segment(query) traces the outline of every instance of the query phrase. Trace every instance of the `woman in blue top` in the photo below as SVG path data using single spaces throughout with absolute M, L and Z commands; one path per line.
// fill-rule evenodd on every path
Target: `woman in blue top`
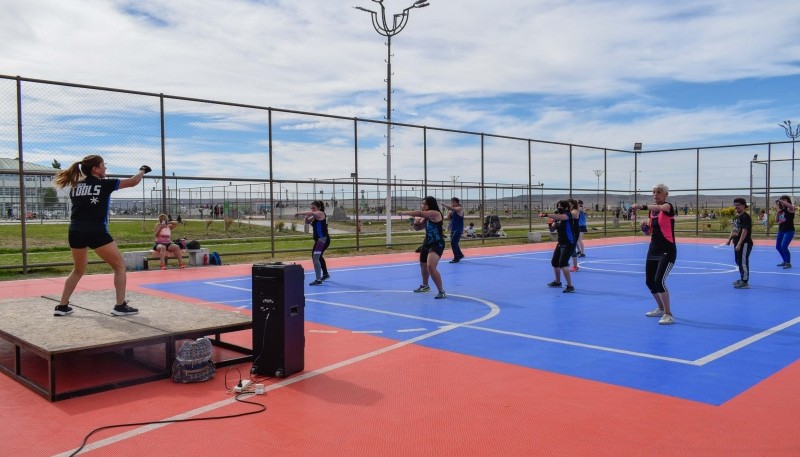
M 551 265 L 553 268 L 555 280 L 547 284 L 550 287 L 562 287 L 561 274 L 563 273 L 566 283 L 566 288 L 561 292 L 566 293 L 573 293 L 575 290 L 571 280 L 569 265 L 570 259 L 575 251 L 577 237 L 576 237 L 573 225 L 573 221 L 577 219 L 577 210 L 572 208 L 571 203 L 567 200 L 562 200 L 557 203 L 555 214 L 551 213 L 539 213 L 540 217 L 550 218 L 555 221 L 556 229 L 558 236 L 558 240 L 551 259 Z
M 411 216 L 423 219 L 425 226 L 425 239 L 420 251 L 420 264 L 422 283 L 414 292 L 426 292 L 430 290 L 428 283 L 429 278 L 433 279 L 438 291 L 435 299 L 442 299 L 446 298 L 441 276 L 437 269 L 438 263 L 444 251 L 445 245 L 443 230 L 443 215 L 435 198 L 431 196 L 426 196 L 421 203 L 421 210 L 411 211 L 398 211 L 398 216 Z
M 88 249 L 90 248 L 114 270 L 114 284 L 116 292 L 116 304 L 112 311 L 112 315 L 125 315 L 136 314 L 138 310 L 129 306 L 125 299 L 126 287 L 126 268 L 120 251 L 108 230 L 108 216 L 111 193 L 119 189 L 133 187 L 139 184 L 144 174 L 152 170 L 144 164 L 136 175 L 125 179 L 106 179 L 106 166 L 102 157 L 97 155 L 90 155 L 55 174 L 55 184 L 57 188 L 71 187 L 70 196 L 72 207 L 68 236 L 73 262 L 73 268 L 66 280 L 59 305 L 55 307 L 54 316 L 65 316 L 72 313 L 73 309 L 69 305 L 69 300 L 79 281 L 85 273 L 88 262 Z
M 330 244 L 326 214 L 324 210 L 324 202 L 320 201 L 313 201 L 310 205 L 310 211 L 297 213 L 296 216 L 305 216 L 305 223 L 311 225 L 313 233 L 314 245 L 312 251 L 312 259 L 315 271 L 316 279 L 308 284 L 312 286 L 321 285 L 323 281 L 330 278 L 323 254 Z
M 459 245 L 463 230 L 464 230 L 464 211 L 459 199 L 455 197 L 451 197 L 451 206 L 449 206 L 442 204 L 442 207 L 449 210 L 450 226 L 450 243 L 454 258 L 449 263 L 457 263 L 465 257 Z
M 781 256 L 783 261 L 777 265 L 786 269 L 791 268 L 791 256 L 788 247 L 793 238 L 795 233 L 794 221 L 795 210 L 790 196 L 786 195 L 782 195 L 775 203 L 777 212 L 776 217 L 776 222 L 778 225 L 778 230 L 776 240 L 776 248 Z

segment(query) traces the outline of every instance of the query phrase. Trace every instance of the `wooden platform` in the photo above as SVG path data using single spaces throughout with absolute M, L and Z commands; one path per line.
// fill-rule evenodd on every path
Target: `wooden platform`
M 215 365 L 223 366 L 252 360 L 252 349 L 221 341 L 221 333 L 252 329 L 252 318 L 246 315 L 129 291 L 127 296 L 132 306 L 139 309 L 139 314 L 127 316 L 112 316 L 111 311 L 115 299 L 113 290 L 75 293 L 72 298 L 73 315 L 53 317 L 53 309 L 57 302 L 57 297 L 47 297 L 0 300 L 0 370 L 51 401 L 64 399 L 170 377 L 178 341 L 212 335 L 215 346 L 225 350 L 214 353 L 232 351 L 238 356 L 221 360 L 215 356 Z

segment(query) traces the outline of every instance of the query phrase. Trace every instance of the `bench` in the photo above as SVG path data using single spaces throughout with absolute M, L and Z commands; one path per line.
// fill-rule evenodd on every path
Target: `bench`
M 529 243 L 537 242 L 541 242 L 543 238 L 549 238 L 550 241 L 557 241 L 557 232 L 528 232 L 528 236 L 527 238 Z
M 141 270 L 145 270 L 149 269 L 149 261 L 156 261 L 160 259 L 152 249 L 147 251 L 133 251 L 123 252 L 123 256 L 124 262 L 128 271 Z M 206 259 L 210 251 L 206 248 L 181 250 L 181 256 L 188 254 L 189 266 L 201 266 L 205 264 L 204 259 Z M 172 253 L 168 253 L 166 258 L 176 258 Z

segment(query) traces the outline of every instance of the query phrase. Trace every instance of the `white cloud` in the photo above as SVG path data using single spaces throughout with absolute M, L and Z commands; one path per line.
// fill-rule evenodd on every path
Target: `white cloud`
M 776 77 L 797 77 L 800 72 L 800 44 L 795 33 L 800 19 L 800 4 L 741 0 L 662 1 L 532 0 L 432 0 L 429 8 L 414 10 L 407 29 L 393 40 L 394 120 L 452 128 L 464 128 L 534 138 L 627 148 L 633 138 L 644 138 L 647 144 L 717 142 L 717 138 L 731 138 L 732 124 L 737 130 L 759 134 L 773 128 L 767 119 L 790 117 L 800 109 L 796 98 L 782 106 L 752 105 L 740 99 L 721 99 L 707 107 L 677 107 L 649 93 L 653 84 L 673 81 L 710 83 L 751 78 L 756 82 Z M 4 0 L 0 28 L 0 73 L 267 106 L 381 119 L 385 109 L 385 39 L 373 31 L 366 13 L 349 8 L 354 5 L 375 8 L 378 4 L 365 0 L 334 1 L 84 0 L 78 8 L 74 3 L 43 0 Z M 542 105 L 513 108 L 513 93 L 545 98 Z M 471 105 L 472 99 L 509 96 L 505 104 Z M 386 0 L 391 14 L 412 1 Z M 628 109 L 628 120 L 618 116 Z M 558 103 L 567 96 L 571 104 Z

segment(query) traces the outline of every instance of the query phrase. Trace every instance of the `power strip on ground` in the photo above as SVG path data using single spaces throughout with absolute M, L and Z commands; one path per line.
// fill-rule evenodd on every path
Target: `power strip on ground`
M 239 382 L 239 385 L 235 386 L 234 390 L 236 391 L 234 392 L 240 392 L 245 391 L 248 386 L 252 383 L 252 381 L 244 379 Z

